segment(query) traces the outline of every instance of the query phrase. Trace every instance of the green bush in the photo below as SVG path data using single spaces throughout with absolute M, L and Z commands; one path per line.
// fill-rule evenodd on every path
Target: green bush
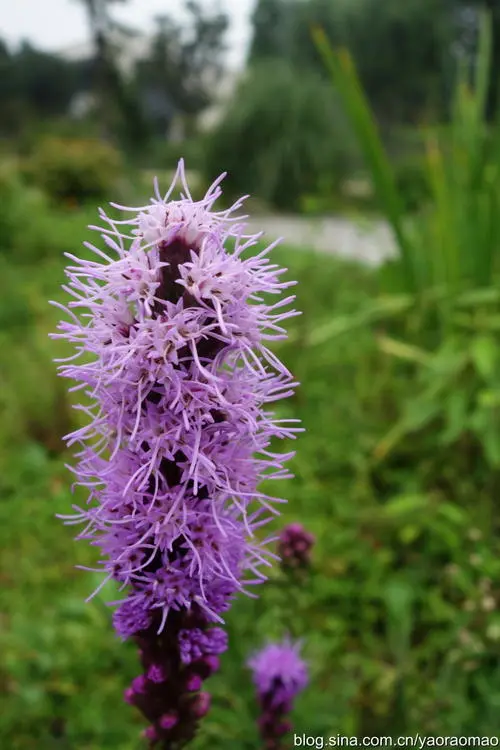
M 392 735 L 420 731 L 430 734 L 471 734 L 479 726 L 484 734 L 496 733 L 496 713 L 500 700 L 498 665 L 500 657 L 500 564 L 500 527 L 496 518 L 496 499 L 500 482 L 500 296 L 496 289 L 460 295 L 451 312 L 455 324 L 445 337 L 436 325 L 435 310 L 422 311 L 408 298 L 364 299 L 361 295 L 367 282 L 327 272 L 326 260 L 321 261 L 325 284 L 316 277 L 300 277 L 299 304 L 306 311 L 301 336 L 286 348 L 285 359 L 303 385 L 303 399 L 296 404 L 309 432 L 296 457 L 295 478 L 286 489 L 294 509 L 300 504 L 302 515 L 312 523 L 312 507 L 321 507 L 317 519 L 321 525 L 315 569 L 306 594 L 296 594 L 294 612 L 304 597 L 301 625 L 294 614 L 294 626 L 303 634 L 312 625 L 324 651 L 325 665 L 314 678 L 323 683 L 337 712 L 329 727 L 359 736 Z M 343 300 L 345 315 L 339 315 L 338 290 L 328 306 L 323 289 L 336 290 L 343 285 L 342 299 L 352 294 L 352 313 Z M 323 307 L 325 323 L 313 318 L 310 295 Z M 327 311 L 336 312 L 333 322 Z
M 62 258 L 64 252 L 74 251 L 80 244 L 86 225 L 95 220 L 95 210 L 81 211 L 57 210 L 41 190 L 25 183 L 16 169 L 10 168 L 0 170 L 0 258 L 8 259 L 10 263 L 21 266 L 38 263 L 42 260 Z
M 35 151 L 25 164 L 26 175 L 38 186 L 42 188 L 55 202 L 81 203 L 91 199 L 99 199 L 108 197 L 120 176 L 122 165 L 120 155 L 111 144 L 95 139 L 67 139 L 50 137 L 41 141 Z
M 223 119 L 207 142 L 205 154 L 205 168 L 208 178 L 213 179 L 223 170 L 228 172 L 226 188 L 236 195 L 249 193 L 279 209 L 290 210 L 299 208 L 302 195 L 313 194 L 327 183 L 329 190 L 340 184 L 348 169 L 351 157 L 348 134 L 335 105 L 335 98 L 327 84 L 310 72 L 298 72 L 282 61 L 277 60 L 259 65 L 250 71 L 233 98 Z
M 16 240 L 19 229 L 27 224 L 27 218 L 32 219 L 34 214 L 38 215 L 47 207 L 43 194 L 36 189 L 28 188 L 24 183 L 16 167 L 11 164 L 1 164 L 0 169 L 0 253 L 4 253 L 17 244 Z

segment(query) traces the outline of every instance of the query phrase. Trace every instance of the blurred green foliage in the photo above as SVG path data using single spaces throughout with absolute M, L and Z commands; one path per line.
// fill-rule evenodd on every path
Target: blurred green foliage
M 431 189 L 429 183 L 429 178 L 425 160 L 421 155 L 416 156 L 407 156 L 395 163 L 395 183 L 396 189 L 401 198 L 404 211 L 410 213 L 420 210 L 424 206 L 429 203 L 431 195 Z
M 8 164 L 0 167 L 0 259 L 3 269 L 6 301 L 3 314 L 9 315 L 14 321 L 20 311 L 25 310 L 25 306 L 16 302 L 16 293 L 8 280 L 17 269 L 24 265 L 38 264 L 40 260 L 49 262 L 41 273 L 49 273 L 52 265 L 59 262 L 63 252 L 70 251 L 74 246 L 76 228 L 81 233 L 85 227 L 95 216 L 95 207 L 87 211 L 82 207 L 74 214 L 74 203 L 67 206 L 59 205 L 59 210 L 54 213 L 53 204 L 45 193 L 36 187 L 27 184 L 15 166 Z
M 492 29 L 489 15 L 482 15 L 476 61 L 470 71 L 468 64 L 462 67 L 456 84 L 451 123 L 445 128 L 427 128 L 426 133 L 426 157 L 420 175 L 422 192 L 429 194 L 427 202 L 422 197 L 423 209 L 410 221 L 407 216 L 408 194 L 400 191 L 401 176 L 394 167 L 384 146 L 376 121 L 350 55 L 344 50 L 334 51 L 322 30 L 315 31 L 316 42 L 331 75 L 334 86 L 341 98 L 367 167 L 382 211 L 395 235 L 401 260 L 397 282 L 392 277 L 391 284 L 398 283 L 401 289 L 425 297 L 429 290 L 439 290 L 446 298 L 465 289 L 491 285 L 499 269 L 497 248 L 500 240 L 500 180 L 498 172 L 498 161 L 500 153 L 500 126 L 498 120 L 491 125 L 487 119 L 487 106 L 492 68 Z M 441 295 L 438 306 L 441 317 L 446 318 L 449 305 Z
M 107 197 L 112 191 L 119 177 L 123 167 L 121 155 L 111 144 L 98 139 L 47 137 L 39 141 L 33 153 L 24 163 L 24 171 L 34 184 L 43 189 L 51 199 L 69 204 L 101 199 Z
M 334 45 L 347 48 L 355 61 L 371 104 L 384 125 L 416 122 L 430 116 L 440 118 L 447 112 L 450 75 L 454 68 L 457 48 L 467 55 L 475 32 L 475 15 L 470 6 L 470 0 L 386 0 L 311 0 L 257 0 L 253 16 L 253 30 L 249 60 L 251 64 L 264 59 L 286 59 L 299 71 L 306 69 L 315 70 L 324 77 L 325 71 L 311 37 L 311 28 L 320 27 Z M 462 29 L 461 16 L 465 7 L 469 14 L 468 23 Z
M 62 56 L 37 49 L 25 40 L 15 50 L 0 38 L 0 135 L 18 138 L 28 132 L 42 120 L 47 120 L 59 117 L 66 112 L 76 91 L 80 90 L 85 85 L 89 66 L 86 62 L 65 60 Z

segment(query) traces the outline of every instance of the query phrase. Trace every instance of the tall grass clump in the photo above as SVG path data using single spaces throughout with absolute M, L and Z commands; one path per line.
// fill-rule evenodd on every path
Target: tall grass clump
M 400 290 L 417 295 L 421 299 L 431 292 L 448 298 L 465 290 L 491 286 L 498 270 L 498 251 L 500 236 L 500 174 L 498 167 L 500 152 L 500 129 L 497 122 L 487 123 L 486 106 L 491 67 L 491 26 L 488 16 L 482 15 L 476 60 L 459 63 L 450 122 L 444 126 L 427 127 L 425 131 L 424 177 L 427 183 L 428 202 L 417 215 L 407 217 L 405 204 L 397 188 L 397 173 L 386 152 L 375 119 L 349 53 L 345 50 L 333 50 L 321 29 L 314 30 L 315 39 L 345 109 L 361 150 L 382 211 L 393 231 L 399 252 L 397 282 L 391 277 L 391 292 L 396 284 Z
M 310 335 L 308 345 L 318 356 L 344 332 L 354 330 L 358 341 L 368 334 L 378 354 L 373 393 L 366 402 L 359 391 L 352 399 L 365 414 L 357 439 L 360 455 L 353 469 L 354 502 L 342 511 L 358 526 L 358 539 L 369 540 L 370 569 L 378 570 L 380 588 L 361 612 L 373 607 L 374 617 L 370 630 L 385 642 L 387 671 L 384 681 L 376 668 L 373 683 L 365 675 L 356 727 L 357 733 L 374 734 L 425 726 L 430 734 L 467 732 L 480 725 L 485 733 L 496 731 L 494 717 L 499 705 L 500 621 L 498 615 L 500 600 L 499 578 L 500 526 L 496 509 L 500 478 L 500 299 L 498 283 L 500 227 L 500 129 L 497 121 L 488 122 L 485 105 L 491 74 L 491 23 L 483 14 L 476 60 L 459 66 L 449 122 L 424 129 L 425 200 L 411 213 L 398 188 L 397 171 L 384 147 L 375 118 L 347 50 L 333 50 L 321 29 L 312 32 L 355 133 L 384 218 L 393 230 L 398 256 L 377 274 L 381 296 L 344 320 L 326 320 Z M 371 434 L 370 407 L 376 400 L 383 409 Z

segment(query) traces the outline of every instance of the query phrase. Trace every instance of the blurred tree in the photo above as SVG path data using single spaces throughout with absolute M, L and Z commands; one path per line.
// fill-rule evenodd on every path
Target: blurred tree
M 380 120 L 388 122 L 415 122 L 430 115 L 439 115 L 443 100 L 446 60 L 450 53 L 455 34 L 447 0 L 406 0 L 405 4 L 397 0 L 386 0 L 382 5 L 376 0 L 360 0 L 350 7 L 348 43 L 356 60 L 361 78 Z
M 156 19 L 157 30 L 147 56 L 137 64 L 136 75 L 138 88 L 143 91 L 149 91 L 154 97 L 163 99 L 164 109 L 182 114 L 187 125 L 213 101 L 223 67 L 223 55 L 225 51 L 224 37 L 228 27 L 228 16 L 217 10 L 204 10 L 198 0 L 186 0 L 185 7 L 188 17 L 187 23 L 183 23 L 170 16 L 161 16 Z
M 17 133 L 27 124 L 36 120 L 46 120 L 66 114 L 71 98 L 82 82 L 84 75 L 84 67 L 81 63 L 69 62 L 58 56 L 39 51 L 26 41 L 14 52 L 10 52 L 6 44 L 0 41 L 0 133 L 7 135 Z
M 436 110 L 442 98 L 445 72 L 445 62 L 453 37 L 452 0 L 383 0 L 317 0 L 259 0 L 253 18 L 253 35 L 249 58 L 251 63 L 270 56 L 287 58 L 296 68 L 311 67 L 326 76 L 324 67 L 311 38 L 311 26 L 318 25 L 322 27 L 333 45 L 348 47 L 354 58 L 372 104 L 381 120 L 405 122 L 413 121 L 429 111 Z
M 5 135 L 15 130 L 18 119 L 18 109 L 19 103 L 18 92 L 16 92 L 15 81 L 12 74 L 13 68 L 12 57 L 6 44 L 3 40 L 0 40 L 0 132 Z
M 146 132 L 135 90 L 123 80 L 116 62 L 116 54 L 117 38 L 112 39 L 113 32 L 117 30 L 127 35 L 131 32 L 113 21 L 109 12 L 109 6 L 114 3 L 126 3 L 128 0 L 79 0 L 86 8 L 89 21 L 89 25 L 94 48 L 94 85 L 103 136 L 109 138 L 116 134 L 130 146 L 139 146 L 146 136 Z
M 298 0 L 258 0 L 252 16 L 253 35 L 249 55 L 249 61 L 280 57 L 290 58 L 293 28 L 297 11 Z
M 15 57 L 16 77 L 16 86 L 31 108 L 42 116 L 48 118 L 62 113 L 66 110 L 80 78 L 80 72 L 78 64 L 68 62 L 55 55 L 47 54 L 37 50 L 25 41 Z

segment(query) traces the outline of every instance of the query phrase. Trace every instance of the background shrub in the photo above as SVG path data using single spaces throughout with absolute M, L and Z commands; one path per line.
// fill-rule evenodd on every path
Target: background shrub
M 13 164 L 4 163 L 0 165 L 0 254 L 5 252 L 11 248 L 15 248 L 18 253 L 20 249 L 17 241 L 20 229 L 25 223 L 28 216 L 32 217 L 34 213 L 40 214 L 48 204 L 45 197 L 38 189 L 27 187 L 18 171 Z
M 234 97 L 223 120 L 208 140 L 205 155 L 205 167 L 208 177 L 213 178 L 219 174 L 222 163 L 228 172 L 227 188 L 235 194 L 250 193 L 280 209 L 296 209 L 300 204 L 301 196 L 312 193 L 327 183 L 330 189 L 339 186 L 346 173 L 352 157 L 347 131 L 335 105 L 335 97 L 329 85 L 311 72 L 298 73 L 284 61 L 277 60 L 262 63 L 252 68 Z
M 100 199 L 109 195 L 121 172 L 122 163 L 119 152 L 110 144 L 96 139 L 69 139 L 50 137 L 40 141 L 38 146 L 25 165 L 26 173 L 34 183 L 44 189 L 54 201 L 65 201 L 81 203 L 91 199 Z

